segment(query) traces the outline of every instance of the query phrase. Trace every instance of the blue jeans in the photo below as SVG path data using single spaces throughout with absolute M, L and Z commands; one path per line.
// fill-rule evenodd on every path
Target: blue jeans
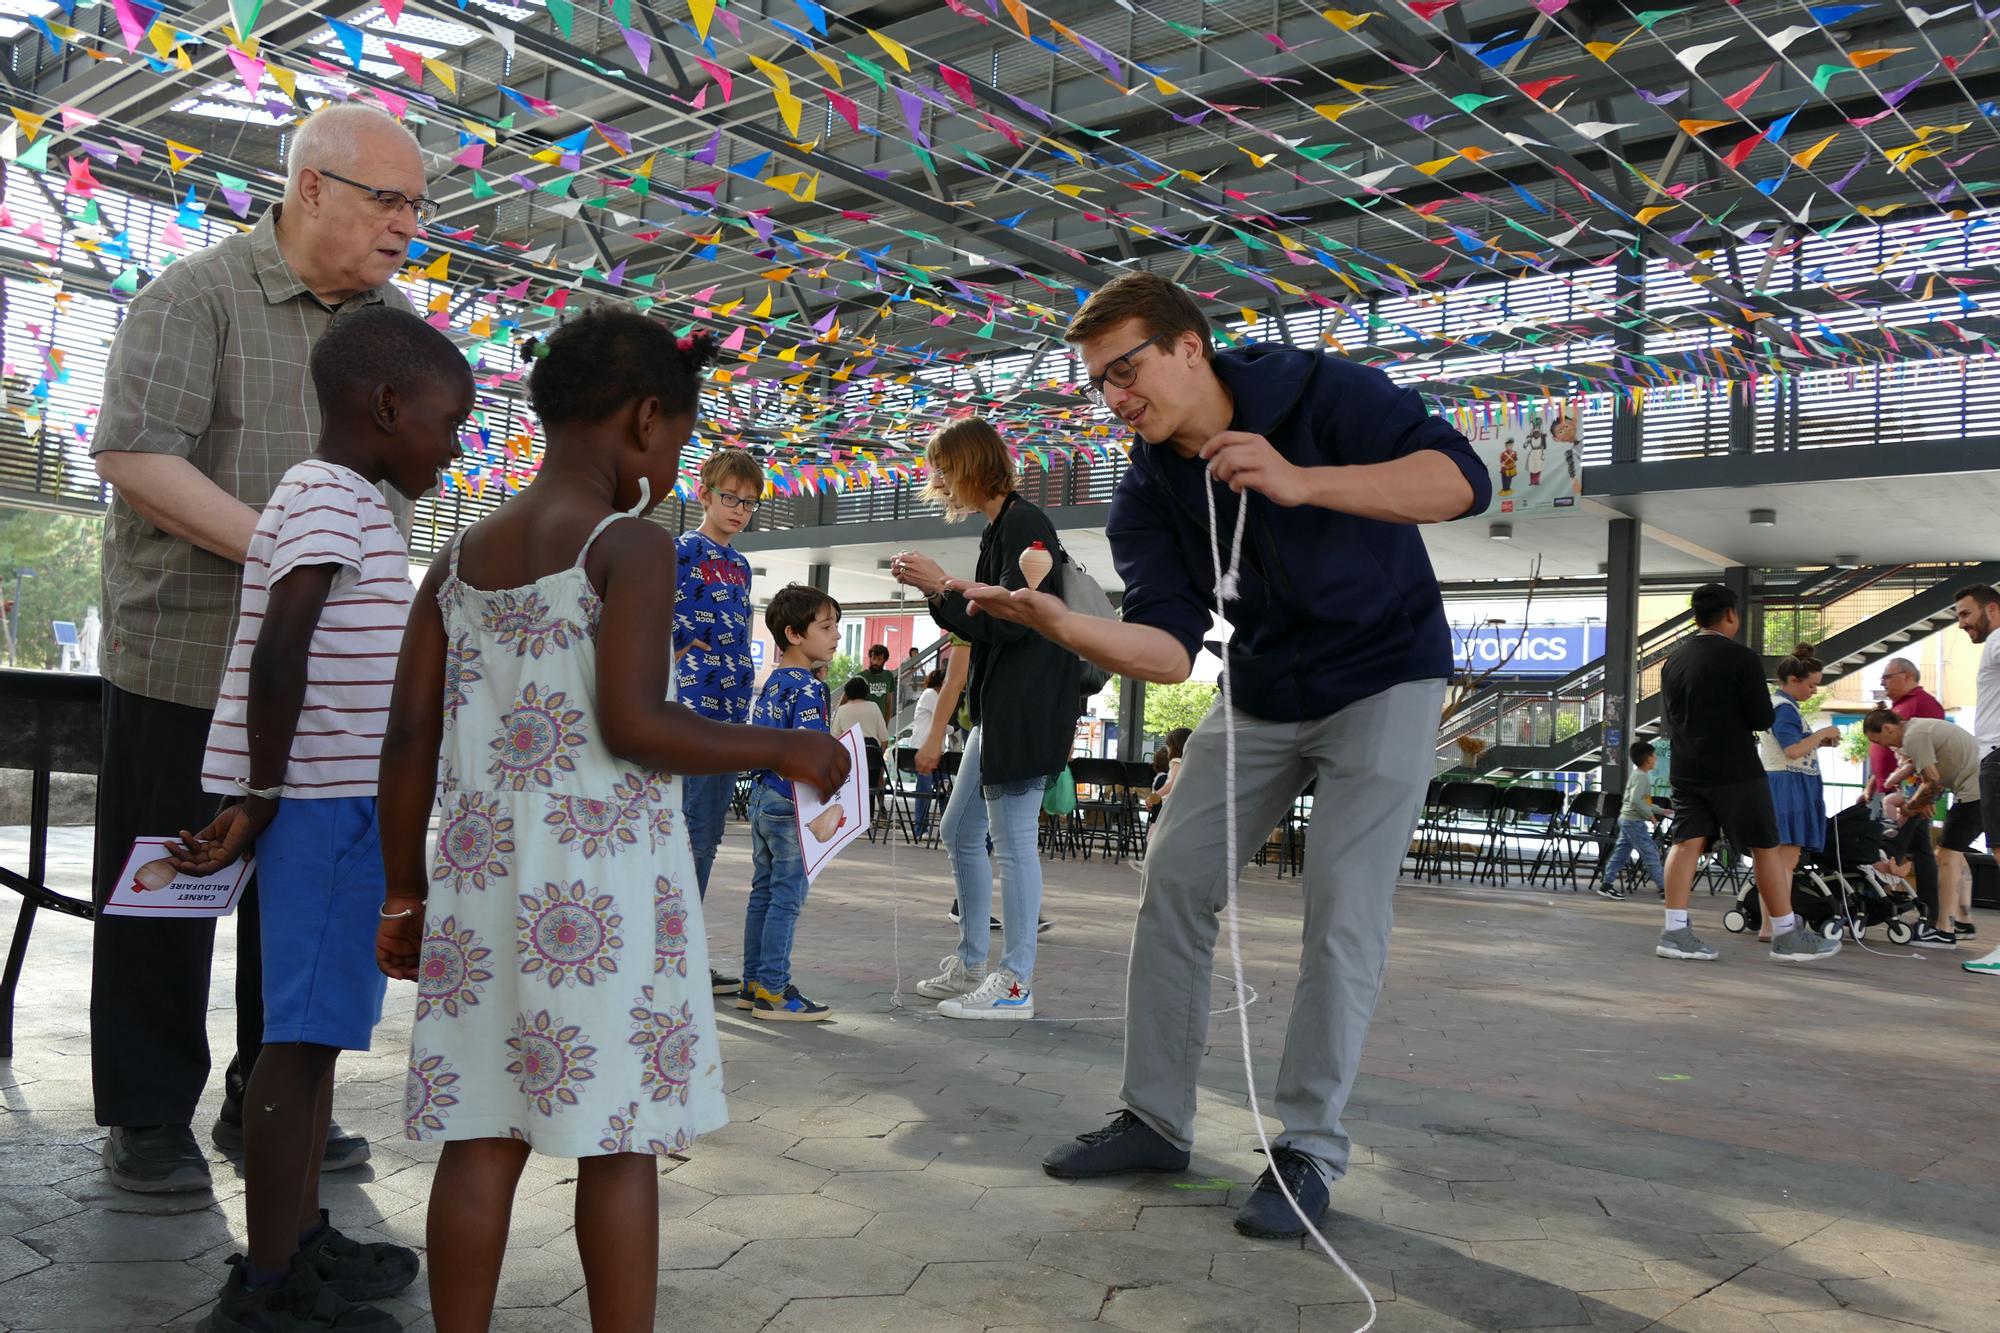
M 1656 887 L 1664 887 L 1664 871 L 1658 848 L 1647 822 L 1643 820 L 1621 819 L 1618 824 L 1618 834 L 1605 865 L 1603 881 L 1607 886 L 1614 884 L 1628 862 L 1630 852 L 1636 852 L 1647 875 Z
M 915 789 L 917 793 L 913 820 L 914 836 L 922 837 L 928 828 L 931 802 L 930 795 L 935 789 L 936 774 L 932 773 L 917 773 L 916 778 Z
M 941 825 L 941 837 L 951 861 L 961 915 L 959 956 L 968 968 L 985 967 L 989 950 L 994 869 L 998 869 L 1003 919 L 1002 965 L 1026 983 L 1033 977 L 1043 883 L 1037 848 L 1037 833 L 1044 783 L 1040 780 L 983 788 L 980 771 L 981 730 L 976 727 L 967 743 Z
M 723 835 L 726 817 L 736 780 L 735 773 L 683 777 L 682 781 L 684 818 L 694 859 L 699 895 L 704 899 L 717 849 Z
M 794 801 L 759 783 L 753 790 L 750 805 L 753 858 L 753 881 L 746 908 L 742 974 L 745 984 L 755 983 L 780 996 L 790 982 L 790 958 L 797 922 L 809 889 L 796 825 Z

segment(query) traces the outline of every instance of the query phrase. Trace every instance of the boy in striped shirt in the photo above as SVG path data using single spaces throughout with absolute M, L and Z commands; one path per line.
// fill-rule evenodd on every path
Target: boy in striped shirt
M 458 435 L 473 407 L 474 384 L 466 361 L 449 340 L 414 315 L 374 305 L 338 316 L 313 349 L 309 365 L 325 423 L 314 454 L 288 471 L 263 510 L 245 561 L 239 619 L 205 752 L 203 787 L 230 798 L 210 826 L 184 838 L 175 863 L 186 873 L 211 874 L 256 847 L 263 950 L 264 1045 L 246 1091 L 245 1168 L 249 1257 L 236 1256 L 215 1314 L 218 1329 L 338 1326 L 359 1331 L 399 1327 L 393 1317 L 363 1302 L 393 1295 L 416 1277 L 417 1257 L 405 1247 L 354 1242 L 334 1231 L 318 1203 L 317 1177 L 338 1052 L 368 1049 L 386 986 L 373 952 L 383 885 L 375 802 L 383 732 L 412 593 L 407 546 L 379 487 L 388 484 L 414 501 L 459 454 Z

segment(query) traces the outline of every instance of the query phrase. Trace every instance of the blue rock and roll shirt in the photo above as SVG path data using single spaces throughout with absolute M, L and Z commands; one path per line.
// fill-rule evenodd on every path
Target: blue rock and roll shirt
M 753 725 L 777 728 L 810 730 L 828 734 L 831 711 L 825 687 L 806 668 L 782 666 L 772 672 L 756 700 L 750 719 Z M 769 770 L 756 770 L 755 781 L 787 799 L 794 798 L 793 783 Z
M 709 719 L 738 724 L 748 721 L 755 670 L 751 655 L 751 570 L 747 559 L 740 553 L 713 541 L 697 529 L 683 534 L 677 541 L 678 567 L 674 638 L 675 654 L 698 642 L 709 648 L 694 647 L 676 660 L 678 700 Z

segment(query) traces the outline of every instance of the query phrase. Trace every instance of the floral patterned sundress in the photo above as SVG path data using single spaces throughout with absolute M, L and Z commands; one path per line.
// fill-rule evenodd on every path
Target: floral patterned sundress
M 456 539 L 439 599 L 447 642 L 440 798 L 443 818 L 431 874 L 405 1103 L 407 1137 L 420 1140 L 514 1138 L 557 1157 L 682 1150 L 727 1119 L 702 920 L 677 777 L 628 765 L 611 753 L 597 733 L 595 637 L 603 604 L 584 573 L 584 557 L 613 515 L 595 529 L 572 567 L 520 588 L 483 592 L 460 581 Z

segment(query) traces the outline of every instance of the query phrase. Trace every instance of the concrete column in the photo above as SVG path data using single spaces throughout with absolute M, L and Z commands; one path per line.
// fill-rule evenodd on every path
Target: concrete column
M 1766 651 L 1763 641 L 1762 609 L 1757 600 L 1759 582 L 1756 569 L 1748 566 L 1731 566 L 1724 570 L 1721 581 L 1736 593 L 1742 625 L 1738 640 L 1761 655 Z
M 1141 751 L 1144 729 L 1145 697 L 1146 683 L 1128 675 L 1119 677 L 1119 732 L 1116 757 L 1124 761 L 1136 761 L 1151 758 Z
M 1622 390 L 1614 392 L 1611 455 L 1613 464 L 1640 462 L 1642 450 L 1641 419 L 1628 394 Z M 1619 254 L 1615 269 L 1615 293 L 1629 320 L 1635 320 L 1645 312 L 1646 262 L 1643 254 L 1634 254 L 1628 250 Z M 1613 341 L 1621 353 L 1630 356 L 1644 353 L 1645 333 L 1636 326 L 1617 330 Z
M 808 582 L 811 587 L 823 591 L 830 591 L 830 583 L 831 565 L 823 563 L 814 563 L 809 565 L 808 572 Z
M 1604 749 L 1599 786 L 1614 795 L 1623 792 L 1627 772 L 1626 748 L 1632 738 L 1638 688 L 1637 647 L 1637 623 L 1640 582 L 1640 523 L 1633 518 L 1616 518 L 1610 521 L 1607 539 L 1606 629 L 1604 667 Z

